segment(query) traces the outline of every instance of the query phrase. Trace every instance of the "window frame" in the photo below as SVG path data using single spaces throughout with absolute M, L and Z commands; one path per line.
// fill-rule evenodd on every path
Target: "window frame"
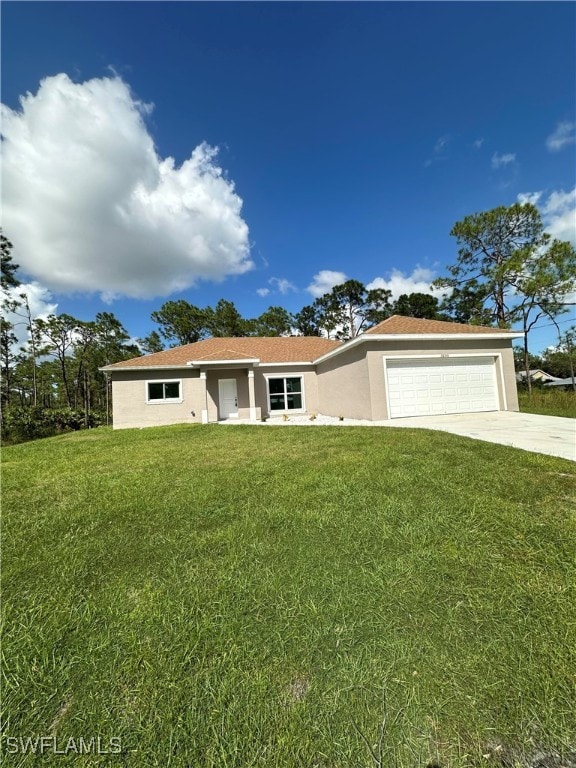
M 268 412 L 270 415 L 285 414 L 306 413 L 304 373 L 287 373 L 283 374 L 273 373 L 265 373 Z M 271 409 L 270 379 L 280 379 L 284 380 L 284 406 L 288 405 L 286 399 L 288 394 L 300 394 L 302 404 L 300 408 L 295 408 Z M 286 390 L 286 378 L 298 378 L 301 382 L 301 388 L 299 393 L 288 393 Z M 281 393 L 272 393 L 276 395 Z
M 183 403 L 183 396 L 182 379 L 154 379 L 145 381 L 145 401 L 147 405 L 155 405 L 160 404 L 162 405 Z M 176 382 L 179 386 L 179 396 L 176 398 L 166 398 L 168 397 L 150 399 L 149 392 L 149 384 L 171 384 Z

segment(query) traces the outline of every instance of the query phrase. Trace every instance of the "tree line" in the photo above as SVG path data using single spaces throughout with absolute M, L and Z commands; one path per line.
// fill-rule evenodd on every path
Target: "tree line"
M 152 313 L 151 318 L 159 327 L 159 331 L 152 331 L 148 337 L 139 340 L 139 344 L 146 353 L 161 351 L 165 345 L 176 346 L 192 343 L 211 337 L 263 336 L 269 337 L 297 335 L 325 337 L 346 340 L 354 337 L 368 328 L 395 314 L 400 314 L 431 319 L 444 317 L 439 308 L 439 302 L 434 296 L 421 293 L 403 295 L 393 302 L 391 292 L 384 289 L 368 290 L 360 281 L 352 279 L 334 288 L 294 314 L 279 306 L 271 306 L 256 319 L 243 318 L 232 301 L 222 299 L 213 307 L 199 308 L 182 299 L 168 301 L 159 310 Z
M 2 434 L 18 439 L 109 422 L 111 394 L 107 377 L 98 369 L 104 365 L 211 337 L 307 335 L 348 340 L 394 314 L 508 328 L 519 324 L 525 335 L 523 350 L 515 353 L 517 364 L 525 370 L 535 367 L 529 348 L 529 333 L 544 317 L 559 330 L 558 356 L 567 355 L 566 365 L 573 365 L 574 328 L 561 335 L 558 317 L 569 310 L 568 298 L 576 289 L 576 252 L 570 243 L 553 238 L 545 232 L 539 211 L 532 204 L 518 204 L 468 216 L 453 226 L 451 233 L 458 245 L 458 255 L 446 274 L 432 284 L 443 298 L 423 293 L 404 294 L 394 301 L 389 290 L 378 288 L 369 289 L 357 279 L 347 280 L 293 314 L 281 306 L 271 306 L 257 318 L 244 318 L 231 300 L 222 299 L 213 307 L 197 307 L 182 299 L 168 301 L 150 315 L 158 329 L 134 343 L 119 319 L 111 312 L 98 313 L 93 321 L 82 321 L 67 314 L 51 315 L 44 319 L 33 317 L 27 293 L 19 290 L 18 266 L 12 259 L 12 243 L 1 233 L 1 283 L 3 316 L 0 343 Z M 18 347 L 17 325 L 25 328 L 27 343 Z M 539 361 L 551 367 L 550 355 Z

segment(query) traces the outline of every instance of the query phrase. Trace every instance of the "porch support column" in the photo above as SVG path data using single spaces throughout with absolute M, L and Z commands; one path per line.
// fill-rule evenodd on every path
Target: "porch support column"
M 201 388 L 202 394 L 202 399 L 204 407 L 201 412 L 201 424 L 208 424 L 208 413 L 207 390 L 207 374 L 206 370 L 201 370 L 200 373 Z
M 248 385 L 249 397 L 250 421 L 256 421 L 255 389 L 254 378 L 254 369 L 248 369 Z

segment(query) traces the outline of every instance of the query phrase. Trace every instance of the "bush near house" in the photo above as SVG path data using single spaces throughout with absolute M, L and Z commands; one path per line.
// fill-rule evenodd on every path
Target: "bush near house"
M 7 445 L 56 435 L 65 432 L 73 431 L 100 426 L 105 422 L 105 414 L 95 411 L 91 411 L 87 414 L 82 410 L 77 410 L 70 408 L 46 408 L 39 406 L 25 405 L 27 406 L 5 406 L 2 415 L 2 442 Z

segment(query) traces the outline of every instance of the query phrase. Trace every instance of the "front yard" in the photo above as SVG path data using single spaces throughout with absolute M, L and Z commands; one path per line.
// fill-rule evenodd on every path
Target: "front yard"
M 115 432 L 101 428 L 4 449 L 3 598 L 3 711 L 4 765 L 265 767 L 481 766 L 528 765 L 540 754 L 567 753 L 576 746 L 576 537 L 573 463 L 437 432 L 376 428 L 289 428 L 194 426 Z M 119 739 L 121 754 L 35 755 L 9 749 L 12 739 L 53 735 L 61 747 L 70 737 Z

